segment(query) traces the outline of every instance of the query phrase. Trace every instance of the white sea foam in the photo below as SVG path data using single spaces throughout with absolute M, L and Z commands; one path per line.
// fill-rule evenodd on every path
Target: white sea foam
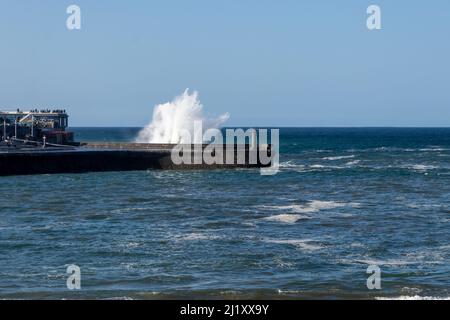
M 275 215 L 264 218 L 265 220 L 272 221 L 287 223 L 294 223 L 301 219 L 309 219 L 309 217 L 304 216 L 296 214 L 278 214 L 280 215 Z
M 380 265 L 393 266 L 400 266 L 407 265 L 417 264 L 421 263 L 418 261 L 414 261 L 397 259 L 382 260 L 362 259 L 358 259 L 354 261 L 356 262 L 369 265 L 377 265 L 382 266 Z
M 348 149 L 344 151 L 347 152 L 436 152 L 449 151 L 450 149 L 446 148 L 437 147 L 421 148 L 411 148 L 389 147 L 375 147 L 377 148 L 356 149 Z
M 262 205 L 257 207 L 261 209 L 280 210 L 285 210 L 290 211 L 296 213 L 305 213 L 303 214 L 314 213 L 323 210 L 345 207 L 358 207 L 360 203 L 355 203 L 353 202 L 349 203 L 330 201 L 313 200 L 304 205 L 297 205 L 297 204 L 277 206 L 272 206 Z
M 437 168 L 436 166 L 428 165 L 418 164 L 413 165 L 405 166 L 408 168 L 419 171 L 423 171 L 435 169 Z
M 202 132 L 194 132 L 194 122 L 201 121 L 204 130 L 212 128 L 220 128 L 224 122 L 228 120 L 230 114 L 226 113 L 215 119 L 209 119 L 203 116 L 203 107 L 198 98 L 198 93 L 194 91 L 191 95 L 187 88 L 182 95 L 177 97 L 171 102 L 155 106 L 153 112 L 153 120 L 143 129 L 139 133 L 136 141 L 142 143 L 187 143 L 192 141 L 182 141 L 186 140 L 185 132 L 189 132 L 195 143 L 202 143 L 202 136 Z
M 350 155 L 346 156 L 338 156 L 328 157 L 324 157 L 321 159 L 325 160 L 336 161 L 334 160 L 348 159 L 353 158 L 356 156 L 354 155 Z
M 355 161 L 348 162 L 343 165 L 327 165 L 317 164 L 311 165 L 305 170 L 303 171 L 308 171 L 308 169 L 313 169 L 309 171 L 325 170 L 324 171 L 336 170 L 347 169 L 352 166 L 357 164 L 361 161 L 359 160 L 353 160 Z
M 326 168 L 326 166 L 317 164 L 313 165 L 310 165 L 310 168 L 317 169 L 321 169 Z M 328 168 L 331 168 L 329 165 Z
M 291 245 L 303 250 L 308 251 L 314 251 L 322 249 L 324 247 L 318 244 L 311 243 L 311 242 L 315 242 L 314 240 L 306 239 L 286 239 L 282 240 L 276 239 L 266 239 L 265 242 L 277 244 L 284 244 Z
M 450 297 L 441 297 L 427 296 L 423 296 L 415 295 L 413 296 L 408 296 L 388 297 L 375 297 L 375 299 L 380 300 L 450 300 Z
M 351 166 L 356 165 L 360 163 L 360 160 L 356 160 L 348 162 L 344 165 L 348 166 Z
M 137 242 L 129 242 L 127 243 L 126 243 L 123 245 L 127 248 L 135 248 L 141 246 L 141 244 Z
M 290 213 L 286 213 L 274 215 L 263 218 L 264 220 L 292 224 L 296 222 L 301 219 L 309 219 L 312 217 L 309 215 L 318 212 L 322 210 L 328 210 L 337 208 L 350 207 L 357 207 L 361 204 L 352 202 L 350 203 L 344 203 L 340 202 L 328 201 L 313 200 L 304 205 L 297 205 L 297 204 L 277 206 L 260 205 L 256 208 L 264 210 L 289 211 Z M 344 217 L 348 217 L 353 216 L 350 214 L 344 214 Z
M 436 152 L 445 151 L 449 151 L 450 149 L 443 148 L 437 147 L 433 148 L 423 148 L 419 149 L 419 151 L 424 152 Z
M 273 260 L 276 263 L 277 267 L 282 268 L 290 269 L 294 267 L 294 263 L 290 262 L 283 261 L 282 259 L 277 258 Z
M 151 208 L 147 207 L 127 207 L 125 208 L 121 208 L 112 210 L 111 213 L 116 213 L 120 214 L 123 213 L 127 213 L 137 211 L 144 211 L 151 210 Z
M 282 295 L 286 295 L 297 294 L 303 293 L 302 291 L 298 290 L 283 290 L 279 289 L 277 290 L 278 294 Z
M 307 166 L 303 164 L 299 164 L 295 163 L 292 161 L 287 161 L 285 162 L 281 162 L 279 165 L 279 166 L 281 170 L 285 169 L 291 171 L 303 172 L 307 172 L 312 171 L 316 169 L 321 169 L 326 167 L 321 165 L 317 166 L 313 165 L 314 166 Z
M 294 163 L 291 161 L 287 161 L 285 162 L 281 162 L 279 165 L 280 168 L 295 169 L 304 169 L 305 167 L 305 165 L 298 164 Z
M 334 152 L 332 150 L 324 149 L 317 149 L 319 150 L 315 150 L 314 152 L 319 153 L 323 153 Z
M 440 204 L 425 204 L 411 203 L 407 203 L 406 206 L 407 207 L 415 209 L 420 208 L 427 209 L 444 208 L 444 206 Z
M 186 241 L 190 241 L 209 240 L 213 240 L 220 239 L 221 237 L 217 235 L 210 234 L 204 233 L 198 233 L 195 232 L 184 235 L 182 235 L 176 238 L 177 240 Z
M 350 244 L 350 247 L 359 248 L 363 248 L 366 246 L 362 243 L 358 242 L 354 242 Z
M 345 218 L 353 217 L 354 215 L 355 214 L 347 213 L 343 213 L 339 215 L 340 217 Z
M 347 169 L 352 166 L 359 164 L 362 161 L 358 160 L 354 160 L 341 165 L 312 164 L 308 165 L 295 163 L 292 161 L 288 161 L 280 163 L 280 168 L 290 171 L 295 171 L 305 173 L 309 172 L 322 171 L 339 170 L 343 169 Z M 337 161 L 337 158 L 344 159 L 349 158 L 353 158 L 354 156 L 345 157 L 347 156 L 340 157 L 325 157 L 329 160 L 333 159 Z M 326 158 L 321 158 L 324 159 Z
M 293 166 L 297 166 L 291 162 L 293 161 L 286 161 L 284 162 L 280 162 L 279 165 L 280 168 L 289 168 Z
M 355 206 L 358 204 L 354 203 L 346 203 L 331 201 L 326 201 L 314 200 L 309 203 L 309 205 L 310 207 L 315 210 L 331 209 L 336 208 L 348 206 Z

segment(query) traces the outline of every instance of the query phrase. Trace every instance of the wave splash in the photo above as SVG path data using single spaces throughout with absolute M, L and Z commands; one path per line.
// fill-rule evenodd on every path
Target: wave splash
M 203 114 L 203 106 L 198 98 L 198 92 L 194 91 L 191 94 L 187 88 L 183 93 L 175 98 L 172 102 L 156 105 L 153 111 L 153 117 L 151 122 L 139 132 L 136 142 L 141 143 L 170 143 L 174 144 L 183 143 L 189 143 L 193 141 L 185 141 L 185 131 L 189 132 L 192 138 L 197 137 L 202 137 L 202 132 L 194 132 L 194 122 L 201 121 L 204 130 L 215 128 L 218 129 L 229 119 L 229 114 L 226 113 L 215 119 L 208 119 Z M 201 143 L 204 141 L 194 141 L 194 143 Z

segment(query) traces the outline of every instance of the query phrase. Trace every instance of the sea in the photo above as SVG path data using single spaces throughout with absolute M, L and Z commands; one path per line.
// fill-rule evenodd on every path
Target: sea
M 450 128 L 280 128 L 280 171 L 274 176 L 261 175 L 259 169 L 166 171 L 159 170 L 0 177 L 0 299 L 450 299 Z M 72 128 L 78 141 L 133 141 L 141 128 Z M 70 271 L 79 266 L 76 282 Z

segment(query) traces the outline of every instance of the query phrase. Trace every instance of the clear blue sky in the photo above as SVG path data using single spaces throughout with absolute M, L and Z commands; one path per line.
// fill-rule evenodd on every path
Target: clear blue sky
M 187 88 L 198 90 L 206 112 L 212 116 L 228 112 L 232 115 L 227 125 L 246 126 L 450 126 L 450 0 L 419 1 L 307 0 L 236 0 L 222 1 L 200 0 L 121 1 L 101 0 L 0 0 L 0 107 L 63 106 L 69 111 L 72 126 L 141 126 L 149 122 L 154 104 L 168 101 Z M 369 31 L 366 27 L 366 7 L 375 3 L 382 8 L 382 31 Z M 79 32 L 66 30 L 66 7 L 75 3 L 81 7 L 82 28 Z

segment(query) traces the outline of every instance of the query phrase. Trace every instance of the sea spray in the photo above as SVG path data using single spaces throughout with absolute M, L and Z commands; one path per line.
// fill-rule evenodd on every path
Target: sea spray
M 198 133 L 194 132 L 194 122 L 201 121 L 204 129 L 219 128 L 228 120 L 230 114 L 226 113 L 215 119 L 209 119 L 203 116 L 203 107 L 198 98 L 198 92 L 189 93 L 189 89 L 186 89 L 181 95 L 176 97 L 172 102 L 156 105 L 154 108 L 152 121 L 144 128 L 139 133 L 136 142 L 145 143 L 189 143 L 192 141 L 183 141 L 184 132 L 189 132 L 192 137 L 202 137 L 202 133 Z M 194 143 L 201 143 L 204 141 L 194 141 Z

